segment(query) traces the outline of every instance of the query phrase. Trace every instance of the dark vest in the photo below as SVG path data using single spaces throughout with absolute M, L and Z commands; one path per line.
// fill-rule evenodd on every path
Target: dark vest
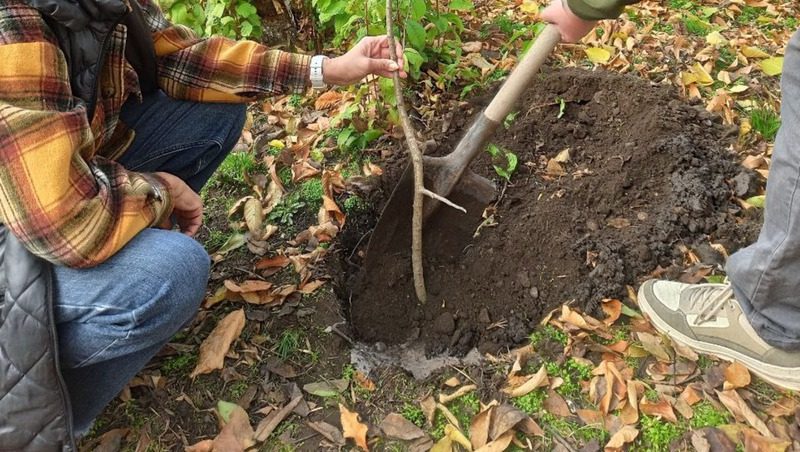
M 25 0 L 40 12 L 56 36 L 69 68 L 71 88 L 74 96 L 83 100 L 86 104 L 89 122 L 94 116 L 100 77 L 112 32 L 121 23 L 127 26 L 126 58 L 136 71 L 139 77 L 140 86 L 143 94 L 157 90 L 157 71 L 156 58 L 151 33 L 145 22 L 142 12 L 136 0 L 44 0 Z M 129 14 L 128 3 L 132 9 Z
M 51 264 L 32 254 L 0 223 L 0 451 L 75 451 L 71 421 L 69 399 L 59 368 L 57 334 L 53 317 L 52 276 Z M 67 61 L 73 95 L 86 103 L 89 122 L 94 115 L 100 74 L 103 66 L 109 37 L 119 23 L 127 25 L 126 58 L 138 73 L 142 93 L 157 90 L 156 60 L 152 39 L 136 0 L 130 0 L 132 10 L 130 14 L 124 0 L 27 0 L 28 4 L 39 10 L 56 36 Z

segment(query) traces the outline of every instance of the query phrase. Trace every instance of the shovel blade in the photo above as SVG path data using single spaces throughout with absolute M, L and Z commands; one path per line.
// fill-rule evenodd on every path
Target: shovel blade
M 470 243 L 477 228 L 483 220 L 482 215 L 485 209 L 496 196 L 496 188 L 490 180 L 467 170 L 449 194 L 438 193 L 467 210 L 466 214 L 427 197 L 424 200 L 424 205 L 438 204 L 435 209 L 427 208 L 423 229 L 423 250 L 426 261 L 452 260 L 461 255 L 465 247 Z M 379 267 L 382 259 L 407 253 L 411 246 L 411 232 L 414 190 L 413 171 L 409 164 L 404 171 L 389 200 L 386 204 L 369 241 L 365 263 L 367 272 L 381 271 Z M 426 161 L 425 180 L 426 187 L 434 187 L 438 177 L 442 177 L 442 168 L 434 162 Z

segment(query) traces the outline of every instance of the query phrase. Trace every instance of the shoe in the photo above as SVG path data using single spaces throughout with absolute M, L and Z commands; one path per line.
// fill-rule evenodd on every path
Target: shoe
M 643 312 L 657 329 L 677 341 L 699 352 L 710 354 L 729 361 L 737 361 L 762 378 L 778 386 L 793 390 L 800 390 L 800 352 L 788 352 L 769 345 L 758 336 L 743 312 L 729 284 L 687 284 L 669 281 L 648 280 L 639 288 L 638 302 Z

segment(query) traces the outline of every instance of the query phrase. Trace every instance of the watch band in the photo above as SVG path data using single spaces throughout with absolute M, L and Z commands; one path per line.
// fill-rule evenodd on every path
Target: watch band
M 323 62 L 327 57 L 323 55 L 316 55 L 311 58 L 310 67 L 310 79 L 312 88 L 317 89 L 323 89 L 328 86 L 324 83 L 322 66 Z

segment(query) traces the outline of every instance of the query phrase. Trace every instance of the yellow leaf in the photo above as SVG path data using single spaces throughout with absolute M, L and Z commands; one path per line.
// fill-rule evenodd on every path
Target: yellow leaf
M 592 62 L 596 64 L 603 64 L 608 63 L 611 57 L 611 53 L 607 50 L 603 48 L 597 47 L 592 47 L 584 49 L 588 59 Z
M 782 74 L 782 69 L 784 58 L 782 57 L 773 57 L 757 62 L 762 71 L 768 75 L 772 76 L 776 76 Z
M 715 31 L 710 33 L 706 37 L 707 43 L 716 47 L 727 44 L 729 42 L 717 31 Z
M 745 56 L 749 58 L 768 58 L 769 54 L 766 53 L 762 50 L 757 47 L 751 46 L 746 46 L 741 49 L 741 53 Z
M 696 62 L 692 68 L 692 72 L 694 73 L 697 78 L 697 83 L 707 86 L 708 85 L 712 85 L 714 82 L 713 78 L 710 75 L 701 64 L 697 63 Z
M 271 147 L 278 148 L 276 149 L 282 150 L 285 146 L 285 144 L 280 140 L 275 139 L 273 140 L 272 140 L 267 144 Z
M 734 93 L 741 93 L 745 91 L 749 88 L 747 85 L 735 85 L 729 89 L 729 92 Z
M 368 451 L 368 447 L 366 438 L 368 427 L 359 421 L 359 416 L 357 412 L 352 412 L 340 403 L 339 405 L 340 411 L 340 418 L 343 430 L 343 436 L 346 438 L 352 438 L 355 442 L 357 446 L 366 451 Z
M 539 3 L 534 1 L 524 0 L 520 6 L 520 10 L 525 13 L 530 14 L 537 14 L 539 10 Z

